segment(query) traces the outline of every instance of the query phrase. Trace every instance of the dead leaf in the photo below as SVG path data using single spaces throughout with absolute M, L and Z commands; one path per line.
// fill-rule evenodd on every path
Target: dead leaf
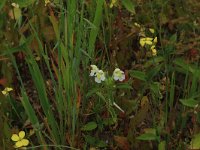
M 130 146 L 128 141 L 126 137 L 118 136 L 114 136 L 114 139 L 117 144 L 121 149 L 126 150 L 130 150 Z

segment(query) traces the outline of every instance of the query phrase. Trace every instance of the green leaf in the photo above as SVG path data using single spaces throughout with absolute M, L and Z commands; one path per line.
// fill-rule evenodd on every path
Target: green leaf
M 200 149 L 200 133 L 195 135 L 194 136 L 192 139 L 190 143 L 190 145 L 189 149 Z
M 124 83 L 119 83 L 117 86 L 118 89 L 133 89 L 132 86 L 128 85 L 130 84 Z
M 134 3 L 130 0 L 122 0 L 122 3 L 127 10 L 133 14 L 135 14 L 135 7 Z
M 166 141 L 161 141 L 158 146 L 158 150 L 165 150 Z
M 97 138 L 93 137 L 89 135 L 85 135 L 84 137 L 86 142 L 91 145 L 97 147 L 106 147 L 107 145 L 104 141 Z
M 153 94 L 158 98 L 162 98 L 162 95 L 160 91 L 160 83 L 158 82 L 154 82 L 150 84 L 150 88 L 152 92 L 152 94 Z
M 21 13 L 21 9 L 19 8 L 15 8 L 13 9 L 14 13 L 14 16 L 16 20 L 19 20 L 21 18 L 22 14 Z
M 190 98 L 188 99 L 180 99 L 180 101 L 184 106 L 193 107 L 194 108 L 199 102 L 193 99 L 194 98 Z
M 170 41 L 174 43 L 177 41 L 177 34 L 173 34 L 170 38 Z
M 141 135 L 136 138 L 136 139 L 141 140 L 146 140 L 144 141 L 149 140 L 157 140 L 158 138 L 155 134 L 149 133 L 145 133 Z
M 145 73 L 145 72 L 133 70 L 131 71 L 130 72 L 131 77 L 133 77 L 143 81 L 146 81 L 147 77 Z
M 84 137 L 86 142 L 90 144 L 91 145 L 95 145 L 96 139 L 96 138 L 89 135 L 85 135 Z
M 86 124 L 80 129 L 83 131 L 90 131 L 95 129 L 96 127 L 97 129 L 97 125 L 96 122 L 90 122 Z
M 20 8 L 25 7 L 27 7 L 35 2 L 37 0 L 14 0 L 13 2 L 19 5 Z
M 164 57 L 160 56 L 156 56 L 158 57 L 155 57 L 147 61 L 144 65 L 145 68 L 147 68 L 153 65 L 156 65 L 161 63 L 165 60 Z
M 6 0 L 1 0 L 0 3 L 0 11 L 2 9 L 5 4 Z

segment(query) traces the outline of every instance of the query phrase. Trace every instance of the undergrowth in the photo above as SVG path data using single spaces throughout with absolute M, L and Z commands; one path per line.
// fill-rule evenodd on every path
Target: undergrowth
M 186 149 L 200 149 L 200 109 L 199 105 L 200 99 L 200 43 L 200 5 L 198 0 L 78 0 L 25 0 L 0 0 L 0 45 L 1 75 L 0 84 L 1 88 L 0 103 L 0 149 L 4 150 L 15 149 L 42 149 L 46 150 L 53 149 L 59 150 L 68 149 L 108 149 L 137 150 L 156 149 L 160 150 L 171 149 L 181 150 Z

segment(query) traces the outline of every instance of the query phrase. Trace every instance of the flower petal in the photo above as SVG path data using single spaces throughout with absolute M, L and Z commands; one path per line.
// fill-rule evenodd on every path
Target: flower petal
M 145 41 L 146 44 L 151 45 L 153 44 L 152 41 Z
M 7 95 L 9 93 L 7 91 L 3 90 L 2 93 L 3 95 Z
M 156 31 L 152 28 L 149 28 L 149 30 L 152 34 L 153 33 Z
M 15 143 L 15 147 L 18 148 L 22 147 L 23 145 L 22 141 L 18 141 Z
M 101 83 L 101 80 L 99 78 L 95 77 L 95 82 L 100 83 Z
M 12 88 L 8 87 L 5 89 L 9 92 L 13 90 Z
M 141 39 L 140 40 L 140 44 L 143 48 L 145 44 L 145 41 Z
M 19 138 L 22 139 L 25 137 L 25 132 L 24 131 L 20 131 L 19 134 Z
M 17 134 L 13 134 L 11 138 L 12 141 L 16 142 L 20 140 L 19 136 Z
M 27 139 L 22 139 L 21 141 L 23 146 L 27 146 L 29 144 L 29 140 Z
M 114 80 L 118 81 L 117 80 L 119 79 L 118 76 L 114 76 Z
M 123 81 L 125 79 L 125 75 L 123 74 L 119 79 L 119 81 Z
M 155 43 L 157 43 L 158 39 L 157 41 L 157 37 L 155 37 L 153 41 Z

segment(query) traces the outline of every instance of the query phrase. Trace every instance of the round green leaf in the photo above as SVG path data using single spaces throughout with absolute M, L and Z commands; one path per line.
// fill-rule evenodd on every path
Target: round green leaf
M 86 124 L 80 129 L 83 131 L 90 131 L 95 129 L 96 127 L 97 129 L 97 125 L 96 122 L 90 122 Z

